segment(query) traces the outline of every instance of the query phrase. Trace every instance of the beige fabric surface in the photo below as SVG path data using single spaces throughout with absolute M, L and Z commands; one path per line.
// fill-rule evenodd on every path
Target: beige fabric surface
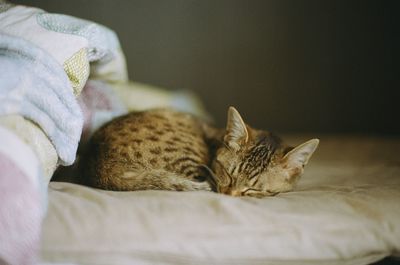
M 118 192 L 102 191 L 67 183 L 51 183 L 49 189 L 49 211 L 44 223 L 42 247 L 42 260 L 49 262 L 71 262 L 79 264 L 368 264 L 389 255 L 400 255 L 400 159 L 397 154 L 400 147 L 400 139 L 387 139 L 366 137 L 330 136 L 322 135 L 320 146 L 309 163 L 296 191 L 262 199 L 250 198 L 238 198 L 207 192 L 176 192 L 158 191 Z M 287 137 L 294 145 L 312 137 Z
M 147 84 L 130 81 L 128 82 L 121 82 L 109 83 L 114 89 L 116 93 L 129 111 L 140 111 L 148 109 L 164 107 L 172 107 L 179 110 L 191 113 L 210 120 L 209 114 L 205 110 L 203 103 L 197 95 L 187 90 L 168 91 L 167 89 Z
M 56 151 L 54 147 L 43 131 L 35 124 L 31 121 L 26 119 L 19 115 L 8 115 L 4 116 L 0 116 L 0 125 L 10 130 L 16 134 L 23 141 L 29 145 L 33 150 L 37 156 L 44 174 L 43 179 L 44 186 L 47 186 L 57 166 L 58 158 Z

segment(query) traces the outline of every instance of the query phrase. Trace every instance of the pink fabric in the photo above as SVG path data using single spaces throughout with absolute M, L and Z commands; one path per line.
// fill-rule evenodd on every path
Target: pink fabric
M 113 90 L 107 83 L 101 81 L 95 80 L 88 80 L 79 97 L 78 102 L 81 108 L 84 118 L 84 122 L 82 135 L 81 140 L 81 144 L 85 142 L 96 129 L 104 123 L 110 120 L 115 117 L 120 115 L 126 112 L 126 109 Z
M 28 178 L 13 161 L 8 158 L 5 154 L 0 152 L 0 263 L 24 265 L 25 264 L 35 264 L 40 243 L 40 233 L 42 210 L 41 199 L 40 194 L 38 189 L 32 185 Z

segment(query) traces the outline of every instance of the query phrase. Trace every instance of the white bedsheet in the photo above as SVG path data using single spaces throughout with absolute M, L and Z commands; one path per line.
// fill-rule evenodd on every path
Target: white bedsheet
M 42 260 L 50 262 L 73 262 L 79 264 L 368 264 L 390 255 L 400 255 L 400 159 L 397 153 L 400 146 L 400 140 L 359 137 L 339 137 L 321 136 L 321 145 L 310 162 L 296 191 L 262 199 L 250 198 L 238 198 L 207 192 L 176 192 L 158 191 L 118 192 L 102 191 L 67 183 L 51 183 L 49 193 L 49 212 L 44 224 L 42 247 Z M 290 142 L 299 143 L 307 137 L 292 137 Z

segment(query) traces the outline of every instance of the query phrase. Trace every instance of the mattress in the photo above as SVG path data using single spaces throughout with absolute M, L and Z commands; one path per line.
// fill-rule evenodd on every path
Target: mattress
M 295 191 L 261 199 L 245 197 L 238 198 L 210 192 L 181 192 L 159 191 L 116 192 L 99 190 L 65 182 L 52 182 L 49 186 L 49 202 L 48 213 L 43 225 L 41 256 L 43 262 L 68 262 L 74 264 L 297 264 L 369 264 L 388 256 L 400 256 L 400 158 L 398 154 L 400 147 L 400 138 L 380 138 L 368 136 L 328 135 L 319 135 L 320 145 L 310 161 Z M 289 135 L 283 138 L 294 145 L 316 136 Z

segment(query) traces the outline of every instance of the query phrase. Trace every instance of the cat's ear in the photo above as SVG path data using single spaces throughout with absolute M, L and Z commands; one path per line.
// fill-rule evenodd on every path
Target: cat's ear
M 288 167 L 288 168 L 297 169 L 302 169 L 308 162 L 310 158 L 318 146 L 319 142 L 319 140 L 317 139 L 313 139 L 301 144 L 290 151 L 285 155 L 283 159 Z
M 240 115 L 238 111 L 233 107 L 229 107 L 228 112 L 226 132 L 224 139 L 228 146 L 236 150 L 240 149 L 240 145 L 247 143 L 249 137 L 246 125 Z

